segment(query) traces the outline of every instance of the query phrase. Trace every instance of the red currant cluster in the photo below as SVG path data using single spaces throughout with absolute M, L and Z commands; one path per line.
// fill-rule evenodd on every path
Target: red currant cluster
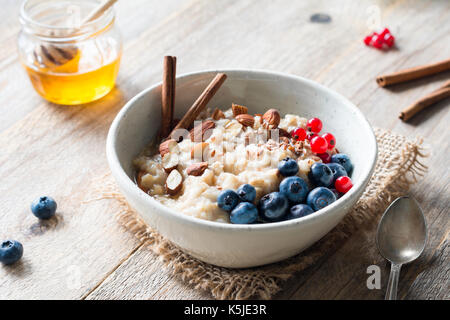
M 312 152 L 317 153 L 324 163 L 329 163 L 331 156 L 327 152 L 327 150 L 332 150 L 336 145 L 336 140 L 334 136 L 330 133 L 326 133 L 320 136 L 318 135 L 322 129 L 323 125 L 321 120 L 317 118 L 311 118 L 307 123 L 307 130 L 300 127 L 296 129 L 291 132 L 291 136 L 297 141 L 303 141 L 307 138 L 310 142 Z
M 377 49 L 381 50 L 390 48 L 394 45 L 395 41 L 394 37 L 391 33 L 388 28 L 386 28 L 380 33 L 374 32 L 370 35 L 364 38 L 364 43 L 368 46 L 372 46 Z

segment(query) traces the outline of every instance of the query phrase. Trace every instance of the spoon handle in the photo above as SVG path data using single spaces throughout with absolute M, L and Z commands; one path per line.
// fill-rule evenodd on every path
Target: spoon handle
M 397 300 L 397 288 L 399 277 L 400 271 L 402 264 L 391 263 L 391 270 L 386 293 L 385 300 Z

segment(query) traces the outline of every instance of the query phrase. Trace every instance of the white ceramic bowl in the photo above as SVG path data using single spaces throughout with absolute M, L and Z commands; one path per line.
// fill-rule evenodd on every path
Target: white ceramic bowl
M 109 131 L 107 142 L 107 154 L 109 165 L 121 191 L 134 209 L 138 212 L 142 219 L 183 250 L 201 260 L 215 265 L 234 268 L 258 266 L 278 261 L 295 255 L 314 243 L 335 227 L 360 197 L 373 172 L 377 156 L 377 148 L 375 136 L 369 123 L 358 109 L 344 97 L 312 81 L 296 76 L 264 71 L 242 70 L 214 70 L 187 74 L 177 77 L 175 118 L 181 118 L 218 71 L 228 74 L 228 78 L 210 103 L 211 107 L 229 108 L 232 102 L 248 106 L 250 113 L 263 113 L 268 109 L 274 107 L 280 110 L 283 115 L 287 113 L 296 114 L 307 118 L 318 117 L 323 121 L 325 130 L 334 133 L 339 151 L 348 154 L 355 166 L 352 177 L 354 187 L 339 200 L 318 212 L 300 219 L 274 223 L 250 225 L 237 225 L 213 222 L 187 216 L 166 207 L 139 189 L 134 182 L 134 170 L 131 162 L 153 138 L 160 126 L 161 83 L 157 84 L 140 93 L 126 104 L 116 117 Z

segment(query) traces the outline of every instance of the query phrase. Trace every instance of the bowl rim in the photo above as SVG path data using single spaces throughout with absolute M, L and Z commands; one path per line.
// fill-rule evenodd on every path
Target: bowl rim
M 148 93 L 160 87 L 163 81 L 161 81 L 141 91 L 132 98 L 123 106 L 114 119 L 111 125 L 107 136 L 106 149 L 107 159 L 112 173 L 116 180 L 121 180 L 125 186 L 134 196 L 142 198 L 149 206 L 154 208 L 157 213 L 182 223 L 210 229 L 221 230 L 232 232 L 253 231 L 264 231 L 283 228 L 288 229 L 295 228 L 300 224 L 312 224 L 319 220 L 323 219 L 352 198 L 359 197 L 368 183 L 374 171 L 378 155 L 378 148 L 376 138 L 372 127 L 367 119 L 363 114 L 352 102 L 342 95 L 333 90 L 326 87 L 318 82 L 295 75 L 261 69 L 236 69 L 209 69 L 186 73 L 180 75 L 175 78 L 179 80 L 191 77 L 211 75 L 213 77 L 216 73 L 235 74 L 244 73 L 254 75 L 250 79 L 258 75 L 272 77 L 280 77 L 305 83 L 342 101 L 344 105 L 353 111 L 358 118 L 368 130 L 370 138 L 369 142 L 373 147 L 369 148 L 368 158 L 371 162 L 370 169 L 362 173 L 362 178 L 360 183 L 356 185 L 346 194 L 330 205 L 310 215 L 301 218 L 283 221 L 267 223 L 245 225 L 216 222 L 194 217 L 177 212 L 164 205 L 140 189 L 131 178 L 127 175 L 118 158 L 115 148 L 115 143 L 117 134 L 117 130 L 122 119 L 136 104 L 137 101 Z M 120 188 L 120 183 L 117 182 Z

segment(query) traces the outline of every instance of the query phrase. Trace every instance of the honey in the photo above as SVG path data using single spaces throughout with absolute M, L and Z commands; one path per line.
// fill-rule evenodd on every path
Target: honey
M 120 60 L 120 55 L 114 61 L 89 70 L 83 71 L 77 70 L 78 58 L 75 58 L 64 65 L 54 68 L 48 68 L 32 67 L 25 65 L 25 68 L 35 89 L 42 97 L 51 102 L 63 105 L 71 105 L 82 104 L 98 100 L 110 92 L 115 85 L 115 82 L 119 68 Z
M 21 6 L 20 20 L 22 28 L 18 36 L 19 57 L 31 81 L 32 85 L 39 95 L 51 102 L 62 105 L 75 105 L 88 103 L 99 99 L 108 94 L 114 87 L 120 64 L 122 49 L 122 39 L 119 31 L 115 23 L 115 14 L 112 6 L 97 17 L 83 22 L 84 18 L 88 16 L 101 4 L 103 0 L 66 0 L 62 6 L 60 1 L 48 0 L 25 0 Z M 74 10 L 67 10 L 69 5 Z

